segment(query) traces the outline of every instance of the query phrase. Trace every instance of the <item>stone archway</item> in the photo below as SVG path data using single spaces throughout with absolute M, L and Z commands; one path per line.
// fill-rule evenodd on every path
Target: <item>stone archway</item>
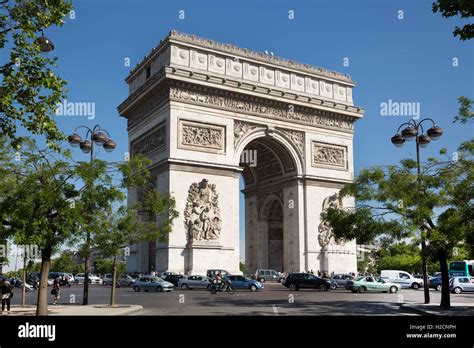
M 120 114 L 127 118 L 131 155 L 142 153 L 151 158 L 156 190 L 174 195 L 181 216 L 175 221 L 167 242 L 132 245 L 127 263 L 129 271 L 149 270 L 151 259 L 155 260 L 156 270 L 203 274 L 208 269 L 223 269 L 239 274 L 239 179 L 242 174 L 245 182 L 246 231 L 250 241 L 246 246 L 247 273 L 257 268 L 280 267 L 285 271 L 322 270 L 340 272 L 356 272 L 356 246 L 354 240 L 339 246 L 333 242 L 321 246 L 319 236 L 323 201 L 353 179 L 353 150 L 354 122 L 363 116 L 364 110 L 354 105 L 352 98 L 354 83 L 349 76 L 193 36 L 172 31 L 128 76 L 129 96 L 118 108 Z M 128 198 L 131 203 L 140 198 L 131 191 Z M 344 203 L 345 208 L 353 205 L 353 200 L 347 199 Z M 253 158 L 256 162 L 255 167 L 250 166 Z

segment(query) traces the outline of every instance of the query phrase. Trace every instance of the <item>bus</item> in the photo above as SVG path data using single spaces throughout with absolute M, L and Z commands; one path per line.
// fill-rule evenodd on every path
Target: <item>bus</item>
M 463 261 L 458 261 L 450 262 L 449 267 L 449 276 L 452 277 L 461 276 L 474 277 L 474 269 L 473 271 L 474 260 L 465 260 Z

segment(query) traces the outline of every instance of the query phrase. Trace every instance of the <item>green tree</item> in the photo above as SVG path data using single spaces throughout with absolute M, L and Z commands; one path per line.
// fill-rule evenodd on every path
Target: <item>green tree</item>
M 47 299 L 48 295 L 47 282 L 48 275 L 51 265 L 51 258 L 55 251 L 77 232 L 77 211 L 70 205 L 70 199 L 74 199 L 78 194 L 70 180 L 75 174 L 65 159 L 55 159 L 51 151 L 38 150 L 33 141 L 27 141 L 18 153 L 13 151 L 11 144 L 3 142 L 0 147 L 9 151 L 1 151 L 0 167 L 9 169 L 11 174 L 0 178 L 3 182 L 0 186 L 5 186 L 5 181 L 10 183 L 10 188 L 3 191 L 0 197 L 0 217 L 2 222 L 0 234 L 4 236 L 12 236 L 33 245 L 37 245 L 41 255 L 41 274 L 37 305 L 37 315 L 47 315 Z
M 52 69 L 56 66 L 57 58 L 50 58 L 41 53 L 37 40 L 43 30 L 51 26 L 61 26 L 64 22 L 63 18 L 72 8 L 71 2 L 62 0 L 46 0 L 24 1 L 2 0 L 0 4 L 0 50 L 2 57 L 7 57 L 4 64 L 0 66 L 0 136 L 5 135 L 12 139 L 14 147 L 18 139 L 18 126 L 34 134 L 45 134 L 49 145 L 54 146 L 55 141 L 64 138 L 51 116 L 55 111 L 58 103 L 64 98 L 65 88 L 65 81 L 56 75 Z
M 377 167 L 362 170 L 354 182 L 346 185 L 341 191 L 341 196 L 354 196 L 357 202 L 356 209 L 337 210 L 331 209 L 327 212 L 327 217 L 332 226 L 336 240 L 357 238 L 359 243 L 368 243 L 378 236 L 387 235 L 398 240 L 405 237 L 412 237 L 416 243 L 422 235 L 430 243 L 426 251 L 438 259 L 443 279 L 441 307 L 450 308 L 447 259 L 451 257 L 453 249 L 465 241 L 472 232 L 474 204 L 474 163 L 473 159 L 474 149 L 472 140 L 460 145 L 458 153 L 459 157 L 455 160 L 449 159 L 443 162 L 431 157 L 422 166 L 422 171 L 419 177 L 416 172 L 417 165 L 415 161 L 408 159 L 402 160 L 399 166 Z M 442 156 L 447 151 L 441 151 Z
M 432 4 L 432 9 L 433 13 L 440 12 L 443 17 L 447 18 L 455 16 L 459 16 L 462 18 L 469 18 L 474 16 L 474 3 L 470 0 L 438 0 Z M 456 26 L 453 32 L 454 37 L 458 36 L 461 41 L 468 40 L 474 37 L 474 24 L 466 24 L 461 28 Z
M 74 261 L 73 256 L 71 252 L 67 250 L 61 252 L 60 256 L 52 260 L 51 272 L 52 271 L 56 272 L 75 273 L 73 274 L 78 273 L 78 266 Z

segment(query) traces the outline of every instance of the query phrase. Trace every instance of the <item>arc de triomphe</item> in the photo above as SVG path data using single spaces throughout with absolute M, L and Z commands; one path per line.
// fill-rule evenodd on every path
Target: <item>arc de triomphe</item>
M 118 108 L 120 114 L 127 118 L 131 154 L 142 153 L 152 159 L 153 189 L 170 193 L 175 197 L 180 215 L 174 222 L 173 229 L 166 243 L 145 242 L 131 246 L 127 264 L 128 271 L 148 272 L 152 269 L 202 275 L 208 269 L 223 269 L 239 274 L 239 179 L 242 174 L 245 184 L 245 250 L 246 272 L 254 272 L 258 267 L 288 271 L 319 270 L 329 272 L 356 272 L 356 241 L 335 244 L 330 229 L 320 215 L 329 206 L 351 206 L 352 199 L 339 200 L 337 193 L 342 186 L 353 179 L 353 146 L 354 122 L 363 116 L 364 109 L 354 106 L 352 98 L 353 81 L 346 75 L 194 36 L 171 31 L 132 71 L 126 80 L 129 86 L 129 96 Z M 135 192 L 130 192 L 129 201 L 140 199 Z

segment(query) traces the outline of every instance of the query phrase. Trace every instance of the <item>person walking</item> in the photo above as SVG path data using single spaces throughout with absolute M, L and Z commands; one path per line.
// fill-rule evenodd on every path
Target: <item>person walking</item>
M 2 313 L 2 316 L 5 309 L 5 305 L 7 308 L 7 314 L 10 314 L 10 303 L 11 299 L 13 296 L 13 287 L 9 281 L 7 280 L 0 280 L 0 285 L 2 302 L 2 306 L 1 315 Z
M 61 281 L 59 276 L 57 276 L 54 280 L 53 284 L 53 288 L 51 292 L 51 293 L 54 297 L 53 300 L 53 304 L 56 305 L 57 305 L 58 301 L 60 298 L 60 285 Z

